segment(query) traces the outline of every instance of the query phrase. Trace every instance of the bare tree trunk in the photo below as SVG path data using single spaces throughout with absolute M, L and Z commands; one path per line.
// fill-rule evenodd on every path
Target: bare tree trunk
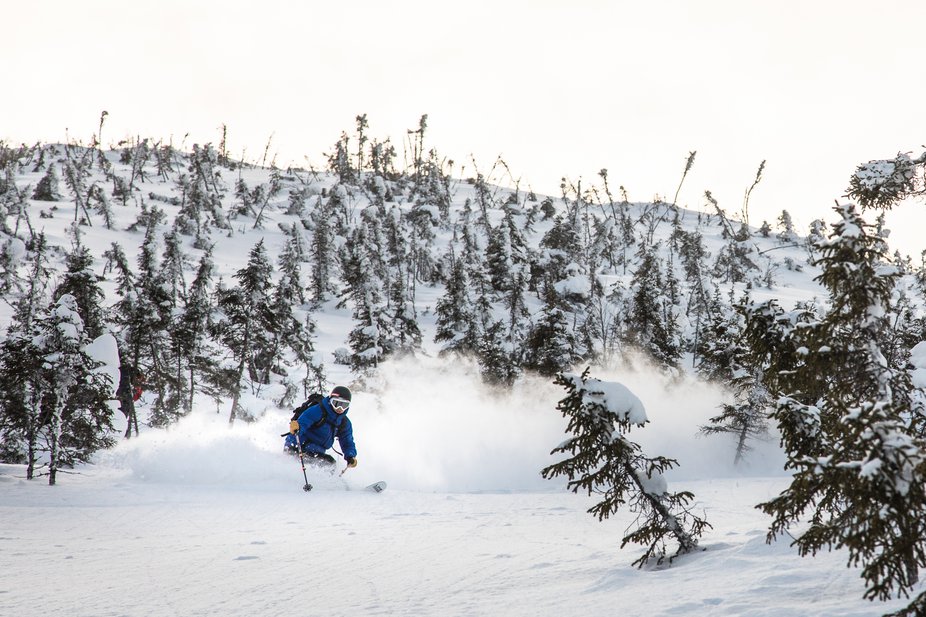
M 747 429 L 747 425 L 744 424 L 743 428 L 740 431 L 735 455 L 734 466 L 739 465 L 743 458 L 746 450 L 746 443 L 748 430 Z
M 239 407 L 241 385 L 241 379 L 242 379 L 246 364 L 246 355 L 241 360 L 237 369 L 237 377 L 235 383 L 235 388 L 229 419 L 229 426 L 233 425 L 236 418 Z
M 59 445 L 61 429 L 61 412 L 60 407 L 52 413 L 50 428 L 50 437 L 49 480 L 49 485 L 52 486 L 56 484 L 56 477 L 58 468 L 59 450 Z M 64 398 L 59 396 L 56 404 L 60 406 Z

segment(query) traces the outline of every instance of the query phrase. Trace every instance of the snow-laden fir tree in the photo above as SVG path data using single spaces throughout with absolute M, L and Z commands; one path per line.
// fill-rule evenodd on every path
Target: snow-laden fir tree
M 314 304 L 318 305 L 328 300 L 335 289 L 336 264 L 338 247 L 336 217 L 334 211 L 334 204 L 332 199 L 324 200 L 319 198 L 310 216 L 310 222 L 312 226 L 311 239 L 308 250 L 311 262 L 310 297 Z
M 456 259 L 451 267 L 449 276 L 446 281 L 443 294 L 437 301 L 435 310 L 436 324 L 435 342 L 442 344 L 441 354 L 456 352 L 465 355 L 474 354 L 478 349 L 481 336 L 474 312 L 473 301 L 465 263 L 460 259 Z
M 774 414 L 793 475 L 791 484 L 777 497 L 758 506 L 773 517 L 769 540 L 788 532 L 798 520 L 810 524 L 793 542 L 802 556 L 834 548 L 846 548 L 850 565 L 861 565 L 867 598 L 885 600 L 897 594 L 906 595 L 919 579 L 919 573 L 926 563 L 926 454 L 923 439 L 912 428 L 917 411 L 912 404 L 912 383 L 904 366 L 887 364 L 882 348 L 892 310 L 892 296 L 899 271 L 887 262 L 885 243 L 849 204 L 835 208 L 840 217 L 828 239 L 819 243 L 821 275 L 817 278 L 830 294 L 830 310 L 820 318 L 808 313 L 790 315 L 766 306 L 752 308 L 746 332 L 755 352 L 768 361 L 767 385 L 778 401 Z
M 273 267 L 268 257 L 263 241 L 261 239 L 250 251 L 247 265 L 234 274 L 237 284 L 232 287 L 220 287 L 217 293 L 218 316 L 215 327 L 215 331 L 220 341 L 228 351 L 229 357 L 225 367 L 226 379 L 223 384 L 232 401 L 228 424 L 233 424 L 238 417 L 249 419 L 245 409 L 240 406 L 241 393 L 248 388 L 253 392 L 258 391 L 266 374 L 267 363 L 273 361 L 272 351 L 274 338 L 279 326 L 272 296 L 273 285 L 272 278 Z
M 212 298 L 212 290 L 215 268 L 211 250 L 206 250 L 200 259 L 195 275 L 184 303 L 173 321 L 170 334 L 175 374 L 174 378 L 178 386 L 179 408 L 175 410 L 177 417 L 191 412 L 197 388 L 208 393 L 216 394 L 218 365 L 215 359 L 218 355 L 217 347 L 208 335 L 213 329 L 212 313 L 214 309 Z
M 352 370 L 367 375 L 393 350 L 390 320 L 386 309 L 386 299 L 380 282 L 374 275 L 372 263 L 378 257 L 372 253 L 377 252 L 367 243 L 367 230 L 363 225 L 354 229 L 349 242 L 342 248 L 341 262 L 345 283 L 348 287 L 339 306 L 344 306 L 348 300 L 351 302 L 354 327 L 348 335 L 348 342 L 351 350 L 350 363 Z
M 281 295 L 290 303 L 300 306 L 306 303 L 305 288 L 302 282 L 302 263 L 307 262 L 307 249 L 301 232 L 296 224 L 281 226 L 287 237 L 286 243 L 278 258 L 278 266 L 280 273 L 280 279 L 278 285 Z
M 57 299 L 66 294 L 70 295 L 75 299 L 85 330 L 91 339 L 100 336 L 104 330 L 104 321 L 103 306 L 105 295 L 99 284 L 101 278 L 92 271 L 93 257 L 87 247 L 82 244 L 81 237 L 82 232 L 79 226 L 73 225 L 71 229 L 73 241 L 72 248 L 66 255 L 65 260 L 66 270 L 59 285 L 54 292 L 54 298 Z
M 578 351 L 580 347 L 577 341 L 566 313 L 560 306 L 559 297 L 552 288 L 547 288 L 545 303 L 537 321 L 533 324 L 525 340 L 524 367 L 546 377 L 553 377 L 559 373 L 570 369 L 581 360 Z
M 63 200 L 60 192 L 59 181 L 55 164 L 50 164 L 45 173 L 36 185 L 32 195 L 32 199 L 43 201 L 55 202 Z
M 639 399 L 622 384 L 589 378 L 587 369 L 581 375 L 560 373 L 554 381 L 568 392 L 556 406 L 567 420 L 567 440 L 553 450 L 551 455 L 566 455 L 564 459 L 542 470 L 543 477 L 565 476 L 568 480 L 567 487 L 574 492 L 581 490 L 604 497 L 588 511 L 603 521 L 625 507 L 638 515 L 622 539 L 621 548 L 630 543 L 645 545 L 646 551 L 632 564 L 642 567 L 650 563 L 658 565 L 668 556 L 667 542 L 674 541 L 678 547 L 668 560 L 697 549 L 699 536 L 711 525 L 689 510 L 695 495 L 688 491 L 669 492 L 663 473 L 677 466 L 677 461 L 662 456 L 647 457 L 639 445 L 627 438 L 633 427 L 642 427 L 649 421 Z
M 39 420 L 40 433 L 47 447 L 49 484 L 54 486 L 60 466 L 72 466 L 79 462 L 89 462 L 91 455 L 98 450 L 112 445 L 111 413 L 107 402 L 116 388 L 107 375 L 97 372 L 98 363 L 87 354 L 85 347 L 91 342 L 85 333 L 76 302 L 72 296 L 65 294 L 35 321 L 32 343 L 42 363 L 39 383 L 31 385 L 42 393 Z
M 718 310 L 707 322 L 699 337 L 697 355 L 700 361 L 696 368 L 697 372 L 704 377 L 726 387 L 734 400 L 721 404 L 721 413 L 710 418 L 708 423 L 700 428 L 701 432 L 708 435 L 730 435 L 736 440 L 734 465 L 739 465 L 752 447 L 750 443 L 754 439 L 767 437 L 769 433 L 769 415 L 772 404 L 767 390 L 763 383 L 765 366 L 753 363 L 749 348 L 743 336 L 746 321 L 740 313 L 745 312 L 749 302 L 749 295 L 744 295 L 736 305 L 725 312 Z
M 625 322 L 625 342 L 637 348 L 661 366 L 669 368 L 677 367 L 680 351 L 677 339 L 675 315 L 666 305 L 663 271 L 655 249 L 658 243 L 642 254 L 640 264 L 634 274 L 629 292 L 630 300 Z
M 38 449 L 42 392 L 42 360 L 36 345 L 34 325 L 47 301 L 46 292 L 48 281 L 48 249 L 44 233 L 37 236 L 31 258 L 27 287 L 16 303 L 13 316 L 5 337 L 0 343 L 0 453 L 5 461 L 26 464 L 26 479 L 33 479 Z

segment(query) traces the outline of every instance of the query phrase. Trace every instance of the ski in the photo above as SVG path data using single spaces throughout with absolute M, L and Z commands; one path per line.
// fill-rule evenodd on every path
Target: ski
M 378 493 L 382 492 L 386 489 L 387 485 L 385 481 L 379 481 L 365 487 L 365 491 L 366 490 Z

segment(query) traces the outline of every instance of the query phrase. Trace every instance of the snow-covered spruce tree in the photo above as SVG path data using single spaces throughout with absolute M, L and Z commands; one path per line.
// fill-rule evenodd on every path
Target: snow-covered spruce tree
M 18 237 L 7 235 L 0 229 L 0 293 L 5 297 L 12 296 L 14 292 L 22 291 L 22 281 L 18 271 L 25 248 L 24 244 Z
M 112 445 L 112 434 L 111 414 L 107 402 L 116 387 L 106 375 L 95 371 L 98 365 L 83 349 L 90 341 L 85 332 L 73 297 L 65 294 L 36 321 L 34 344 L 42 363 L 40 384 L 34 384 L 42 393 L 40 420 L 40 430 L 47 446 L 49 461 L 49 485 L 55 485 L 59 467 L 89 461 L 91 455 L 99 449 Z
M 658 244 L 643 253 L 640 264 L 634 274 L 629 292 L 630 300 L 628 312 L 625 322 L 625 342 L 641 350 L 661 366 L 669 368 L 677 367 L 680 351 L 676 335 L 675 315 L 666 311 L 663 284 L 664 280 L 656 249 Z
M 32 199 L 40 201 L 47 201 L 52 202 L 61 201 L 62 197 L 59 186 L 59 181 L 55 164 L 50 164 L 47 169 L 46 172 L 36 185 L 32 195 Z
M 178 384 L 174 381 L 172 350 L 169 337 L 174 317 L 175 303 L 171 293 L 171 284 L 168 280 L 169 271 L 162 269 L 161 251 L 158 228 L 164 217 L 163 212 L 153 209 L 153 216 L 148 220 L 144 239 L 138 257 L 138 268 L 134 283 L 134 296 L 130 303 L 117 302 L 116 307 L 120 310 L 131 309 L 132 313 L 120 315 L 119 319 L 124 326 L 125 340 L 130 341 L 129 352 L 132 366 L 144 373 L 147 387 L 155 393 L 150 420 L 153 425 L 160 426 L 168 424 L 174 420 L 178 411 Z
M 346 132 L 342 132 L 341 136 L 338 141 L 334 144 L 332 152 L 326 155 L 328 163 L 328 170 L 338 177 L 339 184 L 349 184 L 354 182 L 357 177 L 357 171 L 352 166 L 349 142 L 349 137 Z
M 579 346 L 565 313 L 560 307 L 559 297 L 552 288 L 548 288 L 543 308 L 537 321 L 531 328 L 525 340 L 525 350 L 524 365 L 526 369 L 533 370 L 546 377 L 552 377 L 573 367 L 581 358 L 578 353 Z
M 452 199 L 450 188 L 450 175 L 443 170 L 443 163 L 435 150 L 431 149 L 427 160 L 423 162 L 421 168 L 420 179 L 416 184 L 412 196 L 415 200 L 416 205 L 422 206 L 437 207 L 442 228 L 448 228 L 450 219 L 450 207 Z
M 709 380 L 726 386 L 733 397 L 733 401 L 721 404 L 721 413 L 709 419 L 709 423 L 700 427 L 700 432 L 709 435 L 729 435 L 736 439 L 734 465 L 739 465 L 751 449 L 750 440 L 769 436 L 769 415 L 772 405 L 767 388 L 763 385 L 764 365 L 752 363 L 749 347 L 743 337 L 745 320 L 741 313 L 745 312 L 749 299 L 745 294 L 738 303 L 735 310 L 729 306 L 725 311 L 719 311 L 709 320 L 699 338 L 698 356 L 701 360 L 696 371 Z
M 187 294 L 187 286 L 185 278 L 185 272 L 189 265 L 189 258 L 184 252 L 182 240 L 174 228 L 164 234 L 164 251 L 161 266 L 161 274 L 171 307 L 177 307 L 185 301 Z
M 70 145 L 65 145 L 66 159 L 64 166 L 64 175 L 65 181 L 74 196 L 75 208 L 74 221 L 81 224 L 91 224 L 91 219 L 88 208 L 89 191 L 87 185 L 87 180 L 90 176 L 90 172 L 93 162 L 92 155 L 93 151 L 86 148 Z M 82 210 L 84 217 L 79 217 Z
M 249 418 L 244 409 L 240 407 L 242 389 L 250 385 L 253 391 L 260 388 L 259 380 L 267 374 L 262 369 L 266 362 L 271 362 L 274 334 L 278 328 L 272 297 L 273 284 L 271 279 L 273 267 L 269 260 L 262 239 L 250 250 L 248 263 L 233 276 L 239 284 L 230 288 L 218 288 L 217 302 L 220 313 L 215 328 L 219 339 L 229 352 L 231 362 L 227 368 L 226 394 L 233 398 L 228 423 L 233 424 L 237 417 Z
M 783 210 L 777 220 L 779 232 L 776 236 L 779 242 L 788 244 L 796 242 L 798 238 L 791 215 L 787 210 Z
M 481 374 L 484 381 L 489 384 L 505 386 L 511 386 L 520 375 L 522 370 L 520 359 L 521 350 L 512 348 L 509 337 L 509 326 L 502 320 L 488 322 L 488 326 L 484 327 L 477 354 Z
M 296 224 L 281 226 L 287 237 L 286 243 L 278 258 L 278 267 L 281 274 L 278 286 L 282 295 L 287 298 L 290 303 L 300 306 L 306 303 L 305 289 L 302 281 L 301 266 L 307 259 L 307 249 L 300 230 Z
M 559 215 L 554 218 L 554 224 L 540 241 L 541 253 L 532 272 L 532 287 L 537 288 L 542 297 L 546 295 L 546 288 L 551 287 L 555 288 L 557 284 L 568 278 L 567 269 L 580 259 L 581 247 L 577 230 L 571 226 L 568 219 Z
M 624 505 L 637 514 L 634 524 L 622 537 L 621 549 L 630 542 L 647 546 L 644 554 L 632 563 L 639 567 L 652 563 L 661 564 L 667 556 L 667 541 L 674 541 L 678 547 L 669 559 L 695 550 L 703 530 L 711 527 L 707 521 L 691 513 L 690 506 L 695 496 L 689 491 L 670 493 L 662 473 L 677 466 L 677 460 L 661 457 L 650 458 L 643 453 L 641 447 L 626 437 L 634 426 L 641 427 L 648 422 L 643 406 L 637 397 L 621 384 L 591 379 L 587 368 L 581 375 L 559 374 L 554 382 L 568 391 L 557 407 L 568 420 L 566 432 L 570 437 L 552 451 L 552 455 L 565 454 L 568 458 L 542 469 L 544 478 L 563 476 L 568 478 L 567 487 L 574 492 L 581 490 L 604 496 L 601 501 L 587 511 L 603 520 L 618 512 Z
M 27 190 L 18 188 L 15 174 L 12 167 L 8 167 L 2 172 L 4 177 L 0 177 L 0 232 L 14 236 L 19 236 L 25 226 L 31 236 L 35 234 L 29 216 L 30 209 Z M 6 219 L 13 218 L 12 224 Z
M 610 366 L 620 350 L 624 299 L 623 290 L 619 281 L 612 282 L 606 291 L 594 272 L 589 272 L 590 284 L 590 291 L 584 305 L 582 322 L 580 330 L 586 355 L 602 366 Z
M 107 262 L 103 274 L 112 269 L 115 273 L 116 292 L 121 298 L 109 309 L 110 324 L 114 325 L 120 360 L 120 382 L 115 394 L 119 401 L 120 409 L 128 421 L 124 437 L 129 438 L 133 430 L 138 436 L 138 423 L 133 396 L 133 383 L 138 377 L 140 373 L 138 364 L 141 354 L 136 317 L 138 313 L 137 293 L 135 289 L 135 276 L 119 243 L 112 243 L 111 248 L 104 252 Z
M 0 343 L 0 462 L 26 464 L 26 479 L 33 479 L 38 450 L 42 393 L 42 360 L 34 341 L 35 337 L 30 314 L 20 316 L 23 306 L 21 302 L 4 338 Z
M 340 305 L 343 306 L 349 299 L 352 304 L 352 315 L 354 322 L 354 327 L 348 335 L 348 340 L 351 351 L 350 362 L 351 369 L 357 373 L 368 374 L 393 350 L 391 341 L 390 322 L 385 310 L 385 297 L 379 281 L 375 279 L 371 262 L 370 248 L 367 244 L 365 227 L 361 226 L 354 229 L 350 240 L 342 249 L 341 264 L 348 290 Z
M 210 223 L 220 229 L 230 230 L 231 226 L 222 207 L 222 199 L 226 191 L 219 167 L 218 154 L 210 144 L 201 147 L 194 143 L 193 149 L 188 158 L 189 163 L 188 170 L 190 177 L 190 198 L 196 202 L 196 206 L 205 216 L 204 223 Z M 208 228 L 203 227 L 197 235 L 197 249 L 205 246 L 198 246 L 202 237 L 201 233 L 207 232 Z
M 761 306 L 750 311 L 746 332 L 756 354 L 768 360 L 767 385 L 778 401 L 775 413 L 788 459 L 787 467 L 794 470 L 793 482 L 779 496 L 758 506 L 773 517 L 769 540 L 787 532 L 796 521 L 809 521 L 809 527 L 793 541 L 802 556 L 825 549 L 846 548 L 850 565 L 860 565 L 866 585 L 865 598 L 884 600 L 909 593 L 926 561 L 926 445 L 912 428 L 912 385 L 905 367 L 888 365 L 880 348 L 888 325 L 897 270 L 886 263 L 886 245 L 850 204 L 835 208 L 840 217 L 829 239 L 819 244 L 821 274 L 817 279 L 830 293 L 830 309 L 820 320 L 804 314 L 799 320 Z
M 92 206 L 94 212 L 101 217 L 105 228 L 111 230 L 113 227 L 113 216 L 111 204 L 104 188 L 98 184 L 94 183 L 89 187 L 87 200 L 88 204 Z
M 217 351 L 214 343 L 207 334 L 213 329 L 212 314 L 214 308 L 212 302 L 212 287 L 215 268 L 210 248 L 201 257 L 194 279 L 179 314 L 172 320 L 170 336 L 174 366 L 174 380 L 177 386 L 178 404 L 177 415 L 189 413 L 192 409 L 197 387 L 201 390 L 216 395 Z
M 392 334 L 392 346 L 393 353 L 401 355 L 413 354 L 421 350 L 422 336 L 419 326 L 414 304 L 410 299 L 405 284 L 405 278 L 399 270 L 395 276 L 390 277 L 388 293 L 388 306 L 389 330 Z
M 875 160 L 858 166 L 851 179 L 847 194 L 850 198 L 855 199 L 864 207 L 888 210 L 905 199 L 926 194 L 926 152 L 914 158 L 905 153 L 900 153 L 892 160 Z M 907 608 L 891 615 L 898 617 L 918 617 L 926 614 L 926 592 L 919 595 Z M 926 422 L 920 413 L 914 415 L 914 424 L 919 426 L 918 433 L 923 438 L 922 427 Z
M 38 450 L 40 402 L 42 397 L 41 382 L 42 359 L 36 346 L 34 324 L 47 301 L 46 292 L 48 281 L 47 246 L 44 234 L 40 233 L 37 237 L 33 250 L 27 287 L 15 305 L 13 315 L 5 337 L 0 343 L 0 459 L 6 462 L 26 464 L 26 478 L 32 480 Z
M 438 264 L 433 255 L 436 236 L 434 229 L 439 220 L 433 217 L 429 208 L 415 205 L 406 217 L 409 230 L 409 250 L 408 254 L 409 266 L 409 290 L 414 296 L 414 286 L 417 281 L 431 283 L 440 279 Z
M 475 319 L 473 303 L 465 264 L 460 258 L 453 262 L 442 296 L 437 300 L 435 312 L 436 316 L 436 325 L 435 342 L 443 344 L 440 354 L 459 353 L 465 355 L 474 354 L 478 349 L 481 336 L 479 328 Z
M 155 166 L 159 177 L 165 182 L 169 181 L 170 177 L 170 173 L 174 172 L 175 159 L 177 153 L 173 146 L 171 141 L 165 144 L 158 144 L 154 150 Z M 176 166 L 179 168 L 179 164 Z
M 81 243 L 81 231 L 79 226 L 74 225 L 71 229 L 73 239 L 72 250 L 65 255 L 66 270 L 59 285 L 54 292 L 55 300 L 66 294 L 70 295 L 74 298 L 85 329 L 88 336 L 93 339 L 103 334 L 104 326 L 103 303 L 105 299 L 105 295 L 99 285 L 100 278 L 92 270 L 93 258 L 88 248 Z
M 337 230 L 333 203 L 331 199 L 325 200 L 319 199 L 309 219 L 312 225 L 312 237 L 309 247 L 309 254 L 311 262 L 310 291 L 310 297 L 314 304 L 318 305 L 328 300 L 334 289 L 337 244 L 335 235 Z
M 258 365 L 263 373 L 259 380 L 262 383 L 270 383 L 272 374 L 278 375 L 285 381 L 289 372 L 283 367 L 291 367 L 296 364 L 305 366 L 309 375 L 316 374 L 321 370 L 313 364 L 314 345 L 311 338 L 317 326 L 309 313 L 303 317 L 298 298 L 303 289 L 290 277 L 294 276 L 298 279 L 298 266 L 295 271 L 283 272 L 280 280 L 274 289 L 271 304 L 274 314 L 273 319 L 277 325 L 276 329 L 271 335 L 266 353 L 259 360 Z M 294 384 L 287 382 L 288 387 L 295 388 Z M 281 256 L 281 266 L 284 261 Z
M 768 393 L 762 382 L 763 375 L 761 371 L 754 373 L 742 369 L 731 378 L 729 385 L 733 391 L 734 401 L 721 405 L 721 413 L 709 419 L 709 424 L 700 427 L 700 431 L 708 435 L 727 434 L 737 439 L 733 464 L 738 466 L 752 447 L 749 442 L 754 439 L 767 437 L 770 433 L 768 423 L 770 403 Z

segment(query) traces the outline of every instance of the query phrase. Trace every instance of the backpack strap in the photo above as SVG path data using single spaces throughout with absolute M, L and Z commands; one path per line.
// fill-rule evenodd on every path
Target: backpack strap
M 323 396 L 319 393 L 311 393 L 307 400 L 293 410 L 292 420 L 298 420 L 299 416 L 310 407 L 321 402 Z
M 318 404 L 321 410 L 321 415 L 319 419 L 314 423 L 310 426 L 310 430 L 315 430 L 319 428 L 326 423 L 327 419 L 327 411 L 324 405 L 319 400 Z

